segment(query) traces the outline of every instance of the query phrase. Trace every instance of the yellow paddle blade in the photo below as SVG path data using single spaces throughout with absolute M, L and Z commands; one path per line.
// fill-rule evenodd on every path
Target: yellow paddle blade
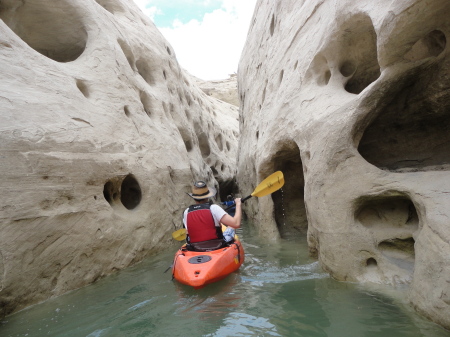
M 185 240 L 187 236 L 185 227 L 172 233 L 173 240 L 174 239 L 178 241 L 182 241 Z
M 281 171 L 277 171 L 262 181 L 255 189 L 251 196 L 261 197 L 272 193 L 280 189 L 284 184 L 284 176 L 282 172 Z

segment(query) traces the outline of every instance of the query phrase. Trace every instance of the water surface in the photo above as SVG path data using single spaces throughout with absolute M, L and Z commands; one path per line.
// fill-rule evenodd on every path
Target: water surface
M 383 336 L 439 337 L 450 336 L 450 332 L 428 321 L 415 313 L 406 303 L 406 289 L 395 289 L 384 287 L 337 282 L 322 271 L 316 261 L 308 257 L 307 243 L 305 239 L 284 240 L 279 243 L 266 243 L 257 238 L 247 223 L 239 233 L 246 251 L 246 261 L 238 272 L 221 281 L 199 290 L 195 290 L 172 281 L 170 272 L 163 273 L 170 264 L 176 248 L 149 258 L 138 265 L 106 278 L 92 285 L 22 311 L 3 320 L 0 325 L 0 336 L 63 336 L 67 337 L 134 336 L 301 336 L 307 337 L 324 336 L 360 337 Z

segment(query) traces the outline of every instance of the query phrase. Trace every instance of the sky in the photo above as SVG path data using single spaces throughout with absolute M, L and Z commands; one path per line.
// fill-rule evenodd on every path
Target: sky
M 246 40 L 248 30 L 255 5 L 257 0 L 134 0 L 143 12 L 152 19 L 157 27 L 172 46 L 181 66 L 193 75 L 204 80 L 211 80 L 224 79 L 237 72 L 239 59 Z

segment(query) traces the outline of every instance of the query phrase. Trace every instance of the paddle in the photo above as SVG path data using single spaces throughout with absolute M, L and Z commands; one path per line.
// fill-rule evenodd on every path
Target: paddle
M 262 181 L 249 196 L 242 198 L 241 201 L 242 203 L 254 196 L 258 197 L 262 197 L 272 193 L 280 189 L 284 184 L 284 177 L 282 171 L 277 171 Z M 236 205 L 231 205 L 224 210 L 229 210 Z
M 249 196 L 242 198 L 241 201 L 242 203 L 254 196 L 258 197 L 262 197 L 272 193 L 280 189 L 284 184 L 284 177 L 282 171 L 277 171 L 262 181 Z M 186 231 L 184 227 L 172 233 L 172 238 L 178 241 L 186 240 Z M 231 205 L 224 210 L 229 210 L 236 205 Z
M 182 228 L 172 233 L 173 240 L 174 239 L 178 241 L 181 241 L 186 239 L 186 229 L 184 228 Z

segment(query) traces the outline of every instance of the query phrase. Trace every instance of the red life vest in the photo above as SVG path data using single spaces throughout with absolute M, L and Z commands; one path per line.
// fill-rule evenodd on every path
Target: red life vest
M 222 239 L 223 235 L 220 227 L 216 227 L 210 208 L 211 204 L 208 203 L 204 204 L 198 204 L 192 205 L 188 208 L 187 219 L 187 226 L 189 237 L 190 242 L 193 243 L 217 239 Z

